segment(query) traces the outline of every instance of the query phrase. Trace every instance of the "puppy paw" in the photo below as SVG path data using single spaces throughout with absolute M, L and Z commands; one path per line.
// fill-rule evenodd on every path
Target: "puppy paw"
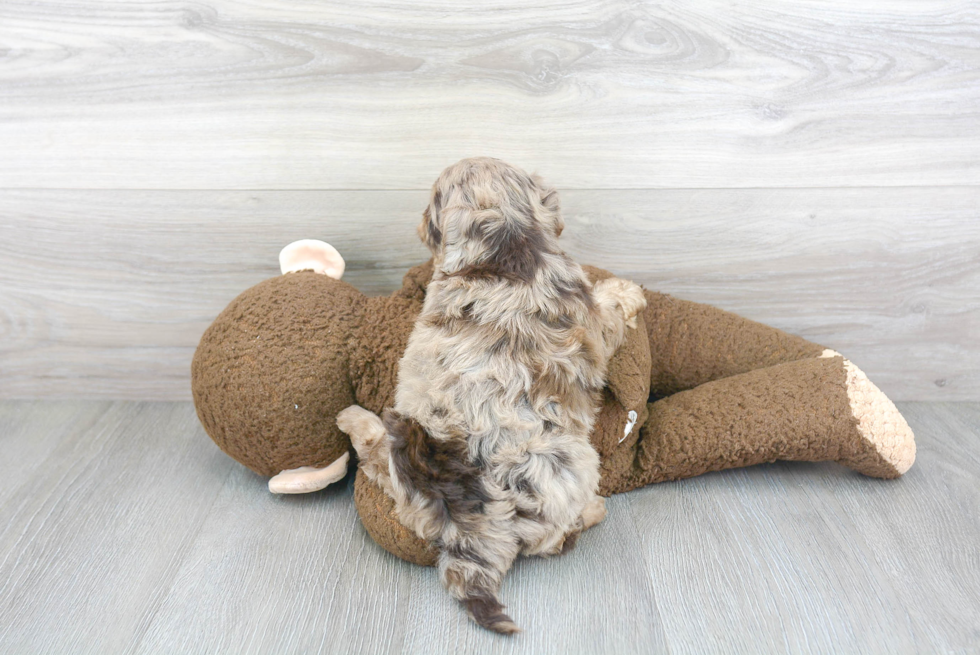
M 372 446 L 385 435 L 383 424 L 377 415 L 357 405 L 353 405 L 338 413 L 336 422 L 339 429 L 350 436 L 351 441 L 359 455 L 363 457 L 364 451 Z
M 640 286 L 630 281 L 626 281 L 621 302 L 621 306 L 623 310 L 627 326 L 631 328 L 636 328 L 637 324 L 636 317 L 647 307 L 647 301 L 642 289 Z
M 559 545 L 557 554 L 564 555 L 572 551 L 577 543 L 578 540 L 581 535 L 584 528 L 579 527 L 565 535 L 562 542 Z
M 605 499 L 602 497 L 596 497 L 594 500 L 587 504 L 582 513 L 582 521 L 585 530 L 597 524 L 603 520 L 607 513 L 605 505 Z
M 647 307 L 647 302 L 641 287 L 631 281 L 618 278 L 607 278 L 596 285 L 596 291 L 604 294 L 613 299 L 622 313 L 627 327 L 637 328 L 636 316 Z

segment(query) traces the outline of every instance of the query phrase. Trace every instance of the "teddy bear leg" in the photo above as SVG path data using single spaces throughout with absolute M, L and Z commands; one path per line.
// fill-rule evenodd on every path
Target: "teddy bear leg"
M 649 339 L 651 359 L 651 394 L 665 396 L 715 380 L 782 363 L 821 356 L 824 347 L 783 331 L 745 318 L 709 305 L 677 299 L 668 295 L 645 290 L 647 305 L 643 315 Z
M 708 472 L 780 460 L 809 461 L 835 461 L 866 475 L 893 479 L 908 470 L 914 459 L 915 447 L 912 432 L 892 403 L 844 358 L 836 355 L 798 360 L 717 380 L 648 404 L 649 416 L 635 445 L 632 465 L 605 490 L 615 494 L 655 482 L 685 478 Z

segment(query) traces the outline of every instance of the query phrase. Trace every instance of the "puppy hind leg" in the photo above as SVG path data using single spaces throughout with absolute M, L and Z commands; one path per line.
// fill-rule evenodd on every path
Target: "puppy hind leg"
M 596 525 L 606 517 L 607 511 L 605 505 L 605 497 L 597 496 L 587 504 L 582 513 L 583 529 L 588 529 Z
M 352 405 L 338 413 L 336 421 L 340 430 L 348 434 L 360 460 L 360 467 L 370 479 L 389 492 L 391 488 L 389 468 L 390 442 L 382 421 L 376 414 L 356 405 Z
M 604 519 L 607 513 L 605 506 L 605 499 L 597 495 L 593 500 L 588 503 L 584 509 L 574 528 L 565 534 L 562 542 L 557 549 L 557 554 L 563 555 L 571 551 L 575 546 L 584 531 L 596 525 Z

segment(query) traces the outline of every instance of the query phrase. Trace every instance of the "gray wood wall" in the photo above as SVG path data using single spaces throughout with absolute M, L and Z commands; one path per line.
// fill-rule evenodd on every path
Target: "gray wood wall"
M 382 1 L 142 2 L 98 0 L 83 4 L 6 0 L 0 4 L 0 397 L 188 398 L 189 358 L 203 329 L 236 293 L 275 273 L 278 249 L 295 238 L 321 238 L 334 244 L 348 259 L 348 280 L 371 294 L 391 291 L 407 267 L 426 257 L 413 232 L 429 185 L 444 166 L 463 157 L 485 153 L 537 171 L 561 190 L 568 226 L 563 240 L 569 253 L 655 288 L 738 312 L 848 353 L 895 400 L 980 400 L 980 2 L 852 0 L 654 3 L 599 0 Z

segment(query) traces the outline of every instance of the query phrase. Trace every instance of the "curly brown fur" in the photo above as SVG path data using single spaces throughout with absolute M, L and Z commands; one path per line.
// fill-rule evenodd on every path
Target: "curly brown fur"
M 443 583 L 480 625 L 502 633 L 518 631 L 496 597 L 503 577 L 518 554 L 551 555 L 568 551 L 583 530 L 603 519 L 604 501 L 598 496 L 599 458 L 589 441 L 609 360 L 646 301 L 636 284 L 613 278 L 590 284 L 579 266 L 563 253 L 556 242 L 563 226 L 556 193 L 537 179 L 494 158 L 463 160 L 445 170 L 435 184 L 418 233 L 434 254 L 434 274 L 421 312 L 400 365 L 395 407 L 383 420 L 356 406 L 340 412 L 337 425 L 350 434 L 366 473 L 394 498 L 399 519 L 423 538 L 436 541 L 440 548 L 439 568 Z

